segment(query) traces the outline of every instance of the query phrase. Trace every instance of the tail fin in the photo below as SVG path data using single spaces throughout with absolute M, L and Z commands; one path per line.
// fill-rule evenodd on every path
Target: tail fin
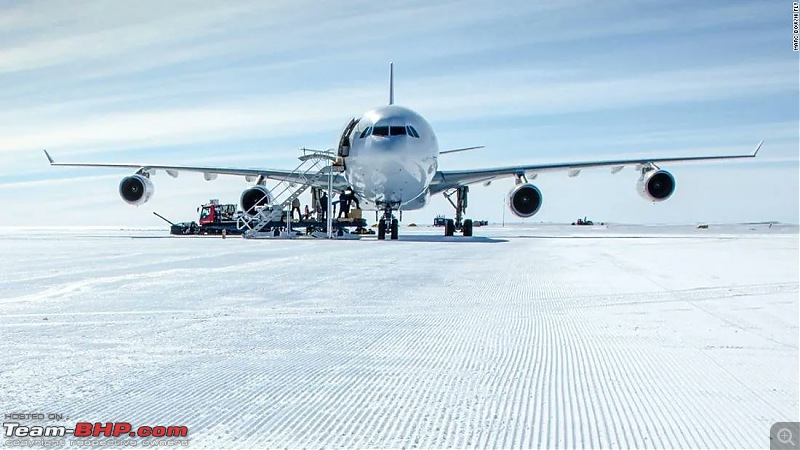
M 394 102 L 394 98 L 393 77 L 393 62 L 390 62 L 390 70 L 389 91 L 389 105 L 392 105 Z

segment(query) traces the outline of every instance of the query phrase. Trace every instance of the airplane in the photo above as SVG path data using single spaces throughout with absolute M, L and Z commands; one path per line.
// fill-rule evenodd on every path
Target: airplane
M 393 213 L 421 209 L 427 205 L 432 195 L 443 193 L 455 209 L 455 219 L 446 220 L 445 236 L 453 236 L 457 230 L 467 237 L 473 235 L 473 221 L 464 218 L 470 185 L 480 183 L 488 186 L 494 180 L 513 177 L 516 183 L 508 195 L 508 205 L 512 213 L 521 218 L 531 217 L 541 209 L 543 194 L 531 181 L 541 173 L 567 170 L 569 177 L 576 177 L 583 169 L 607 167 L 615 174 L 627 166 L 634 166 L 640 174 L 636 187 L 639 194 L 648 201 L 659 202 L 666 200 L 674 193 L 676 183 L 672 173 L 658 167 L 662 163 L 730 160 L 755 157 L 763 143 L 763 139 L 752 153 L 735 155 L 643 158 L 538 164 L 451 171 L 439 170 L 439 155 L 476 149 L 482 147 L 471 147 L 440 151 L 438 141 L 433 129 L 426 119 L 412 109 L 394 104 L 394 70 L 390 63 L 388 105 L 375 108 L 348 122 L 339 140 L 336 162 L 341 168 L 331 182 L 336 191 L 351 187 L 363 209 L 384 212 L 378 223 L 378 240 L 385 240 L 388 233 L 390 240 L 398 239 L 398 222 Z M 271 199 L 265 179 L 303 183 L 302 174 L 284 170 L 138 164 L 58 163 L 44 150 L 51 166 L 115 168 L 136 169 L 135 173 L 122 179 L 119 186 L 119 193 L 123 200 L 132 205 L 143 205 L 153 196 L 154 186 L 150 178 L 159 169 L 174 177 L 180 172 L 202 172 L 207 181 L 219 175 L 243 176 L 249 181 L 257 180 L 255 185 L 243 191 L 240 201 L 243 210 L 252 214 L 256 207 Z M 320 190 L 328 190 L 328 181 L 323 179 L 311 186 Z

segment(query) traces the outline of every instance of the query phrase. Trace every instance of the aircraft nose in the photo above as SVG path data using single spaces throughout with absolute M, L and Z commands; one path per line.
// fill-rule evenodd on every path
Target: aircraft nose
M 370 148 L 377 152 L 391 152 L 396 151 L 402 148 L 404 144 L 401 136 L 387 137 L 376 136 L 372 136 L 370 143 Z

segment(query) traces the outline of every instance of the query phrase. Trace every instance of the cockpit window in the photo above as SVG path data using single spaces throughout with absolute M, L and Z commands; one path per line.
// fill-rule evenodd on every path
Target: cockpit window
M 395 136 L 406 135 L 406 128 L 403 126 L 391 126 L 390 129 L 390 134 L 391 136 Z
M 391 136 L 402 136 L 406 135 L 419 138 L 419 135 L 413 127 L 409 126 L 382 126 L 369 127 L 361 132 L 359 138 L 364 138 L 371 135 L 384 137 Z

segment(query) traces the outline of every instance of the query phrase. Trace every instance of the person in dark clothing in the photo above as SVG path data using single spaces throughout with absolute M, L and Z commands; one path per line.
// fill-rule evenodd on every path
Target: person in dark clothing
M 340 194 L 340 209 L 341 207 L 340 216 L 341 218 L 342 212 L 346 218 L 350 214 L 351 203 L 355 202 L 355 208 L 360 210 L 360 205 L 352 189 L 348 187 L 347 189 Z
M 324 191 L 321 196 L 319 198 L 320 208 L 319 206 L 319 211 L 321 211 L 321 219 L 319 220 L 325 220 L 327 219 L 327 215 L 328 199 L 327 195 Z
M 350 201 L 355 203 L 355 209 L 360 209 L 360 205 L 358 200 L 354 192 L 351 188 L 347 188 L 346 192 Z
M 291 216 L 293 221 L 294 219 L 294 212 L 297 211 L 297 219 L 299 222 L 302 218 L 302 216 L 300 208 L 300 202 L 299 198 L 294 198 L 291 204 L 292 205 Z
M 349 213 L 350 205 L 350 201 L 346 193 L 344 191 L 339 194 L 339 209 L 340 209 L 339 213 L 338 218 L 342 218 L 342 217 L 346 218 Z

